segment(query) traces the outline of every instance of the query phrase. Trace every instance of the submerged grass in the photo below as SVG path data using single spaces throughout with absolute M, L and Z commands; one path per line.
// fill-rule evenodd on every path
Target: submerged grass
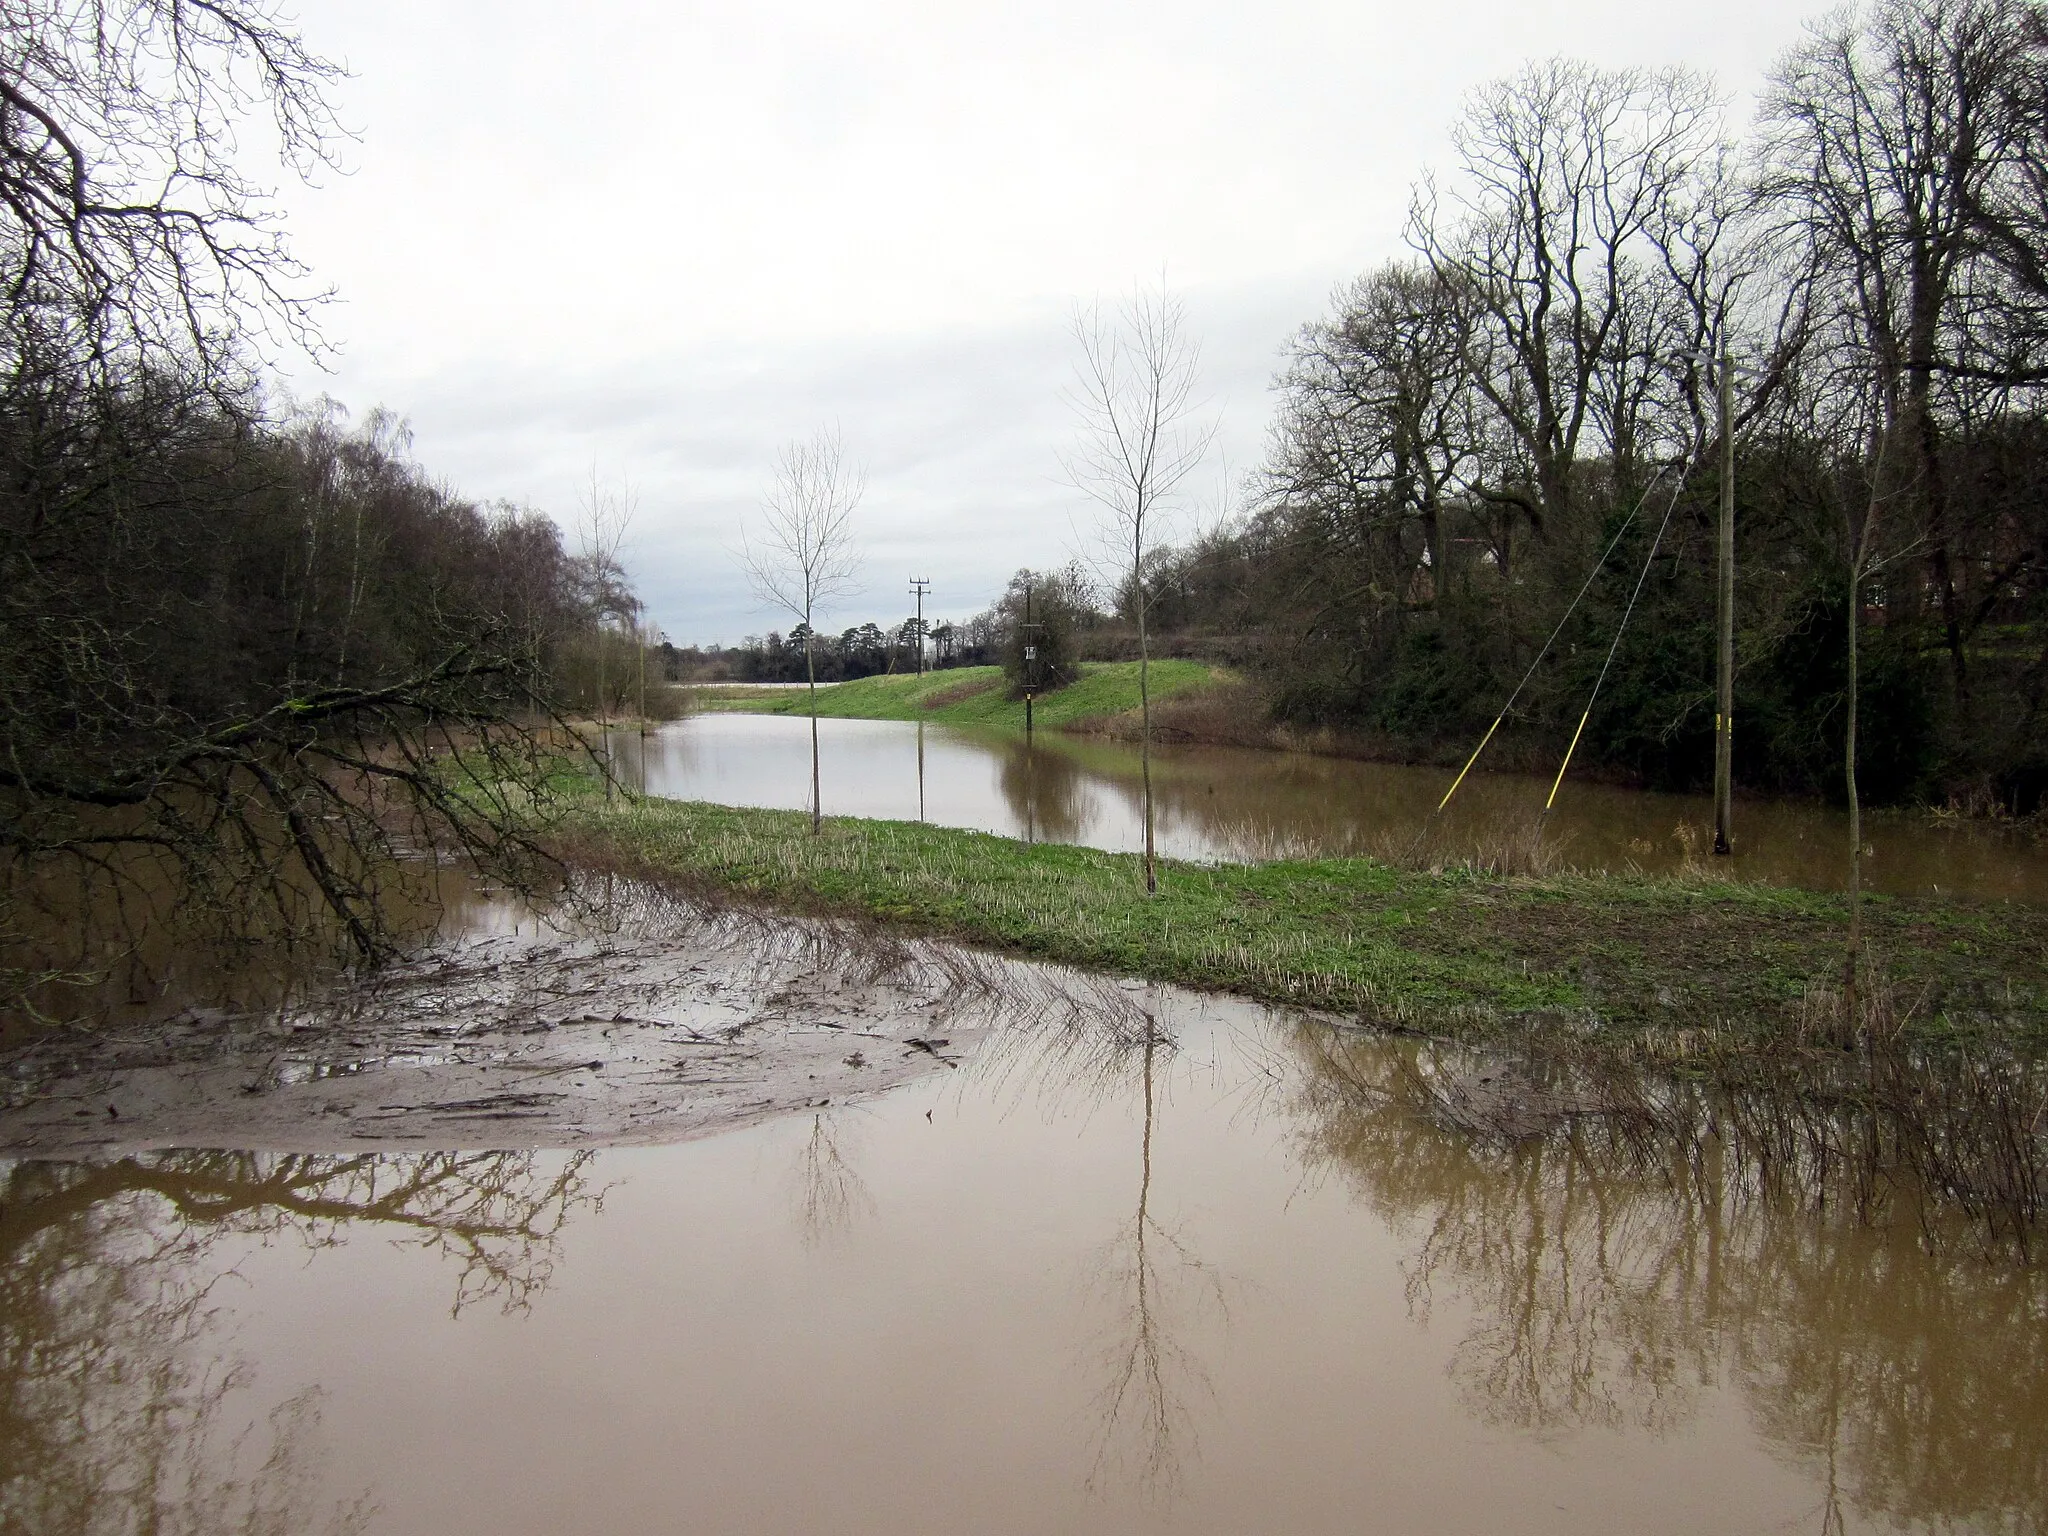
M 1000 667 L 953 668 L 923 675 L 881 675 L 819 688 L 816 705 L 820 717 L 931 721 L 953 725 L 1024 729 L 1024 703 L 1007 696 Z M 1034 724 L 1051 730 L 1115 716 L 1139 709 L 1138 663 L 1083 664 L 1081 678 L 1067 687 L 1041 696 L 1034 705 Z M 707 711 L 808 715 L 811 702 L 806 689 L 724 689 L 705 684 L 691 690 L 694 707 Z M 1216 669 L 1193 660 L 1152 661 L 1149 686 L 1155 703 L 1216 684 L 1225 676 Z
M 1372 859 L 1302 859 L 1258 865 L 1163 864 L 1160 895 L 1146 899 L 1138 858 L 1081 847 L 1040 845 L 922 824 L 833 818 L 813 837 L 805 814 L 650 800 L 606 804 L 576 796 L 556 835 L 572 861 L 795 912 L 866 917 L 907 933 L 948 937 L 1013 953 L 1354 1015 L 1376 1025 L 1472 1039 L 1543 1035 L 1647 1048 L 1672 1069 L 1702 1069 L 1761 1049 L 1840 1050 L 1834 1034 L 1812 1028 L 1820 987 L 1839 967 L 1844 904 L 1834 895 L 1689 878 L 1499 874 L 1475 867 L 1410 870 Z M 1993 1040 L 2031 1050 L 2048 1043 L 2048 913 L 2013 907 L 1866 898 L 1869 931 L 1900 999 L 1900 1037 L 1920 1045 Z

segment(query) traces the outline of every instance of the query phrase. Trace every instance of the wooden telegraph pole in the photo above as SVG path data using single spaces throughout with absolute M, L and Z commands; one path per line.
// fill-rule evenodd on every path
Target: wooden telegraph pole
M 1019 642 L 1021 647 L 1027 739 L 1033 734 L 1033 706 L 1038 676 L 1038 662 L 1036 633 L 1042 626 L 1032 622 L 1032 578 L 1026 573 L 1024 621 L 1019 625 Z
M 1732 855 L 1732 719 L 1734 676 L 1734 566 L 1735 464 L 1733 425 L 1733 374 L 1727 335 L 1724 325 L 1719 359 L 1718 398 L 1721 445 L 1721 471 L 1718 541 L 1718 641 L 1715 764 L 1715 855 Z
M 916 597 L 916 617 L 915 621 L 917 654 L 917 675 L 922 678 L 925 670 L 924 639 L 925 632 L 922 617 L 922 600 L 931 583 L 929 579 L 912 577 L 911 593 Z

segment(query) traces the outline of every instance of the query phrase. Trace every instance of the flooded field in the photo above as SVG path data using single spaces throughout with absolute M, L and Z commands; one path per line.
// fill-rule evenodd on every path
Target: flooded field
M 926 1532 L 2033 1532 L 2048 1524 L 2048 1271 L 2036 1252 L 2041 1074 L 1992 1054 L 1925 1123 L 1925 1184 L 1864 1154 L 1875 1059 L 1854 1056 L 1753 1117 L 1734 1096 L 1639 1078 L 1596 1093 L 1518 1058 L 830 924 L 703 908 L 595 875 L 547 912 L 436 864 L 442 938 L 412 960 L 333 991 L 258 974 L 238 1001 L 201 1001 L 198 973 L 91 1033 L 57 1031 L 9 1056 L 0 1079 L 0 1531 L 56 1536 L 205 1533 Z M 924 811 L 931 819 L 1118 845 L 1136 823 L 1118 752 L 1052 740 L 1033 751 L 927 731 Z M 1312 776 L 1358 787 L 1388 770 L 1240 753 L 1168 757 L 1168 846 L 1209 858 L 1301 850 L 1318 813 L 1333 845 L 1370 846 L 1371 826 Z M 635 770 L 653 790 L 760 804 L 801 801 L 803 722 L 726 716 L 651 736 Z M 826 808 L 914 816 L 916 728 L 834 722 L 828 737 Z M 1958 1192 L 2011 1176 L 2034 1182 L 1998 1197 L 2024 1218 L 2001 1229 Z
M 1430 847 L 1455 852 L 1525 842 L 1550 786 L 1515 774 L 1469 778 L 1443 819 L 1431 817 L 1452 777 L 1449 771 L 1231 748 L 1172 746 L 1154 754 L 1158 834 L 1163 852 L 1181 858 L 1234 860 L 1400 853 L 1427 834 Z M 900 721 L 822 720 L 822 798 L 826 814 L 925 820 L 1011 836 L 1130 850 L 1143 846 L 1136 749 L 1043 732 L 1033 742 Z M 1712 809 L 1709 799 L 1570 782 L 1543 832 L 1561 862 L 1589 870 L 1669 872 L 1703 860 L 1738 877 L 1817 889 L 1838 888 L 1846 865 L 1846 817 L 1825 807 L 1769 801 L 1738 801 L 1735 858 L 1711 861 Z M 641 736 L 620 732 L 614 750 L 622 777 L 655 795 L 751 806 L 803 808 L 809 797 L 809 720 L 789 717 L 706 713 Z M 1881 891 L 2048 904 L 2048 845 L 2000 827 L 1901 814 L 1866 817 L 1865 883 Z
M 895 1089 L 676 1145 L 573 1150 L 135 1151 L 0 1164 L 0 1527 L 27 1532 L 361 1531 L 406 1536 L 534 1532 L 1630 1532 L 2037 1530 L 2048 1513 L 2048 1274 L 1986 1255 L 1968 1233 L 1815 1210 L 1727 1162 L 1658 1167 L 1584 1124 L 1510 1143 L 1436 1123 L 1402 1086 L 1456 1067 L 1403 1045 L 1167 990 L 1126 989 L 1123 1007 L 994 1034 L 964 1060 Z

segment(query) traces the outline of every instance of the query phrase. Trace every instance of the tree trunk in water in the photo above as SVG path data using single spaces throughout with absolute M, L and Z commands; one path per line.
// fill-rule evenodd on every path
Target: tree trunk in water
M 1150 768 L 1151 722 L 1149 703 L 1149 647 L 1143 596 L 1141 589 L 1139 614 L 1141 718 L 1141 772 L 1143 787 L 1144 842 L 1144 866 L 1147 895 L 1157 893 L 1153 795 Z
M 809 633 L 810 623 L 807 615 L 805 644 L 812 760 L 812 784 L 813 836 L 821 832 L 822 821 L 820 787 L 818 720 L 816 704 L 813 636 Z

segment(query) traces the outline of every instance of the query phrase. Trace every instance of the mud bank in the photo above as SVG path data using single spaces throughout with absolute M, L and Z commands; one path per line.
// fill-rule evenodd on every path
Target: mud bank
M 1090 983 L 933 944 L 905 943 L 830 924 L 774 923 L 724 913 L 635 932 L 562 932 L 542 927 L 449 943 L 408 963 L 284 1008 L 256 1014 L 197 1008 L 114 1035 L 81 1033 L 45 1038 L 0 1060 L 0 1152 L 52 1157 L 175 1146 L 314 1152 L 355 1148 L 525 1148 L 675 1142 L 782 1114 L 867 1097 L 957 1064 L 1004 1015 L 1078 1008 Z

